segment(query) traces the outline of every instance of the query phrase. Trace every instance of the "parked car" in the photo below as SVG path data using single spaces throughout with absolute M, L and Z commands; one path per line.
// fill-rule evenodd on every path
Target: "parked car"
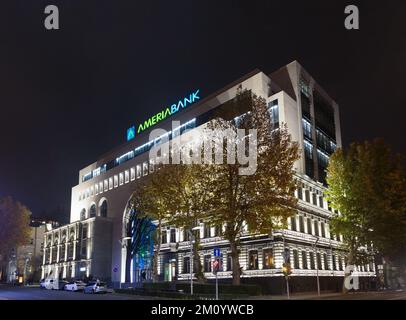
M 96 281 L 91 281 L 86 285 L 84 289 L 84 293 L 107 293 L 107 288 L 105 283 L 104 282 Z
M 85 289 L 86 283 L 82 281 L 71 281 L 64 285 L 64 290 L 69 291 L 80 291 Z
M 41 279 L 40 282 L 40 287 L 41 289 L 45 289 L 45 279 Z
M 51 290 L 63 290 L 65 285 L 69 282 L 66 281 L 57 279 L 49 278 L 47 279 L 45 279 L 45 285 L 44 285 L 46 289 Z

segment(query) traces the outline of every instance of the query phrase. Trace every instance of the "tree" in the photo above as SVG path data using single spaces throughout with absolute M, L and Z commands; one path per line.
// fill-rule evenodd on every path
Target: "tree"
M 137 207 L 142 214 L 149 217 L 157 222 L 156 253 L 153 260 L 154 279 L 157 280 L 157 272 L 158 254 L 160 251 L 162 239 L 162 227 L 163 223 L 185 228 L 187 231 L 192 229 L 198 220 L 203 217 L 206 212 L 203 206 L 206 201 L 207 194 L 202 186 L 202 179 L 196 166 L 192 165 L 177 164 L 179 165 L 161 165 L 157 167 L 154 173 L 136 187 L 133 197 L 137 199 Z M 204 278 L 201 262 L 198 253 L 199 245 L 199 238 L 196 233 L 194 247 L 194 257 L 195 273 L 198 280 L 203 282 Z
M 222 115 L 208 126 L 215 132 L 235 132 L 227 137 L 232 142 L 223 144 L 224 156 L 231 154 L 238 156 L 233 145 L 243 142 L 247 143 L 252 138 L 251 142 L 256 145 L 255 155 L 257 164 L 255 172 L 244 175 L 241 174 L 241 165 L 228 161 L 224 164 L 215 164 L 205 169 L 205 175 L 210 176 L 210 182 L 207 186 L 211 195 L 209 200 L 211 211 L 210 219 L 214 225 L 225 225 L 224 237 L 229 241 L 232 259 L 233 285 L 240 285 L 241 268 L 239 262 L 239 254 L 240 238 L 246 226 L 250 232 L 260 234 L 270 234 L 272 230 L 286 227 L 287 218 L 294 214 L 297 201 L 293 194 L 296 187 L 293 166 L 295 161 L 299 159 L 298 144 L 292 141 L 285 125 L 275 126 L 271 118 L 265 100 L 248 91 L 243 91 L 240 86 L 236 97 L 227 110 L 237 110 L 238 114 L 245 110 L 245 114 L 234 120 L 226 113 Z M 243 139 L 238 134 L 237 129 L 253 130 L 257 131 L 249 131 Z
M 14 200 L 10 197 L 0 198 L 0 248 L 1 266 L 1 270 L 5 270 L 8 259 L 13 249 L 17 248 L 18 246 L 27 244 L 29 242 L 30 232 L 29 226 L 31 213 L 28 208 L 23 205 L 19 202 Z M 5 271 L 0 273 L 4 275 Z
M 327 198 L 333 208 L 340 212 L 332 220 L 332 232 L 343 235 L 345 245 L 347 252 L 347 264 L 351 265 L 364 263 L 366 257 L 370 252 L 369 248 L 373 246 L 374 252 L 390 258 L 395 258 L 404 250 L 406 243 L 406 176 L 400 155 L 394 154 L 388 145 L 379 139 L 371 142 L 357 143 L 352 143 L 347 151 L 340 149 L 332 155 L 327 171 L 327 178 L 328 188 L 326 192 Z M 349 277 L 350 273 L 346 272 L 345 277 Z

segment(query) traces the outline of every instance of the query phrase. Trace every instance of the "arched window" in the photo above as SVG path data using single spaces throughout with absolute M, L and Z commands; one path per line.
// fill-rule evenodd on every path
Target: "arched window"
M 91 217 L 95 217 L 96 215 L 96 206 L 94 203 L 90 208 L 89 212 L 90 216 Z
M 82 209 L 80 213 L 80 220 L 85 220 L 86 218 L 86 210 L 84 209 Z
M 107 202 L 108 201 L 104 200 L 100 207 L 100 216 L 103 217 L 107 217 Z

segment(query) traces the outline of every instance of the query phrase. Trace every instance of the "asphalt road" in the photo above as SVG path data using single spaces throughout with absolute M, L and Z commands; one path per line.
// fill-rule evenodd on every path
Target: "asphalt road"
M 158 298 L 154 297 L 148 297 L 132 295 L 126 295 L 113 293 L 99 294 L 85 294 L 82 292 L 70 292 L 66 291 L 52 290 L 41 289 L 38 287 L 3 286 L 0 286 L 0 300 L 154 300 Z

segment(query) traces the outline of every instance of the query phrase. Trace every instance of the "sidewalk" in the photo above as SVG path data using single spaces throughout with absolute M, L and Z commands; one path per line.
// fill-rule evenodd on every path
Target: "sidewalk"
M 290 296 L 290 300 L 308 300 L 321 299 L 325 299 L 342 296 L 344 294 L 337 292 L 335 293 L 322 293 L 319 297 L 317 293 L 303 293 L 291 294 Z M 284 295 L 271 295 L 253 296 L 246 299 L 250 300 L 288 300 L 288 298 L 286 294 Z

